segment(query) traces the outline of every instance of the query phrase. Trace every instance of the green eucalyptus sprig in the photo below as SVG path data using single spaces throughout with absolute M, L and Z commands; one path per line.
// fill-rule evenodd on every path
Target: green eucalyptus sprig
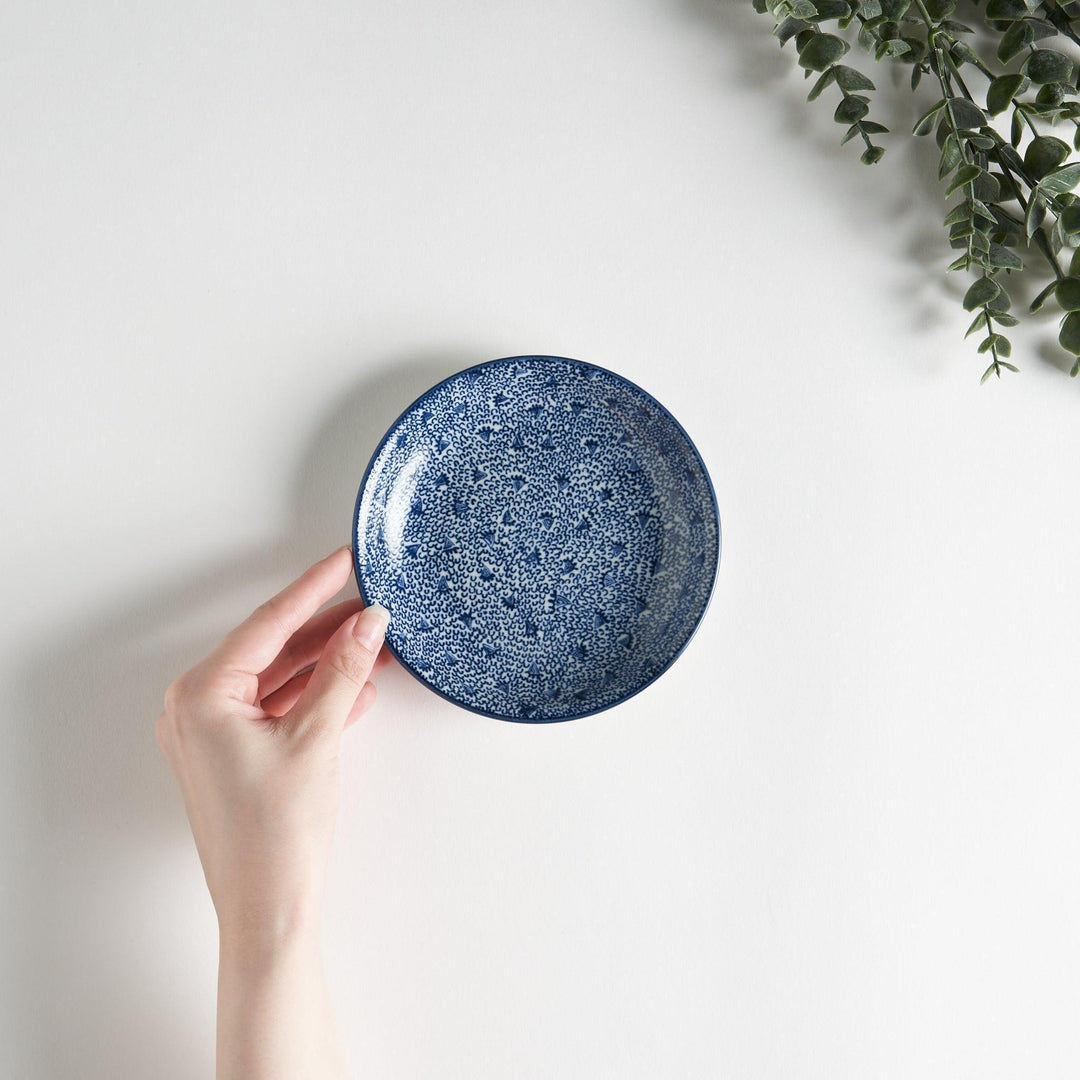
M 948 269 L 974 275 L 962 303 L 974 317 L 967 334 L 982 333 L 978 351 L 991 359 L 981 379 L 1018 369 L 1008 361 L 1012 343 L 1003 331 L 1017 324 L 1007 283 L 1011 275 L 1031 270 L 1032 253 L 1051 279 L 1028 308 L 1035 313 L 1052 297 L 1062 311 L 1058 342 L 1075 359 L 1070 374 L 1080 375 L 1080 197 L 1073 193 L 1080 181 L 1080 161 L 1070 160 L 1073 149 L 1080 150 L 1080 108 L 1076 64 L 1061 47 L 1080 46 L 1080 0 L 842 0 L 752 0 L 757 11 L 771 15 L 781 47 L 792 40 L 806 76 L 819 75 L 808 96 L 813 101 L 835 84 L 841 93 L 833 118 L 846 127 L 841 143 L 859 137 L 864 145 L 861 160 L 869 166 L 880 161 L 886 150 L 872 140 L 889 129 L 868 118 L 874 84 L 864 74 L 839 62 L 850 51 L 850 36 L 877 61 L 889 60 L 910 66 L 913 92 L 925 78 L 941 96 L 915 123 L 914 136 L 934 135 L 940 155 L 939 174 L 947 196 L 958 197 L 944 218 L 950 244 L 959 254 Z M 966 40 L 976 30 L 953 18 L 961 4 L 984 24 L 979 51 Z M 1071 142 L 1049 133 L 1064 126 Z M 977 79 L 978 100 L 966 80 Z M 1009 138 L 998 131 L 1007 118 Z

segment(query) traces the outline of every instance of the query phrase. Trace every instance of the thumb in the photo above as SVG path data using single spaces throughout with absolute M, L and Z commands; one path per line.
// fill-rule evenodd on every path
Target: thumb
M 327 729 L 339 732 L 343 729 L 352 708 L 369 677 L 382 644 L 390 616 L 388 611 L 380 605 L 372 605 L 341 625 L 327 643 L 306 686 L 290 712 L 291 716 L 303 726 L 320 730 Z

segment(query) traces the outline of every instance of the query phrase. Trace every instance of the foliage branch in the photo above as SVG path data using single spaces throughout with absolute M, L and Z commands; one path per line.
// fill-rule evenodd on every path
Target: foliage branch
M 1005 331 L 1017 324 L 1008 287 L 1010 275 L 1028 270 L 1033 257 L 1050 280 L 1029 305 L 1032 313 L 1052 299 L 1062 311 L 1058 342 L 1074 359 L 1070 374 L 1080 374 L 1080 198 L 1073 192 L 1080 181 L 1080 161 L 1069 160 L 1073 149 L 1080 150 L 1080 111 L 1076 64 L 1067 51 L 1080 44 L 1080 0 L 963 0 L 963 17 L 979 19 L 979 29 L 953 19 L 962 0 L 752 0 L 756 11 L 771 16 L 781 48 L 791 40 L 807 79 L 817 74 L 809 101 L 836 89 L 834 119 L 846 128 L 840 144 L 859 139 L 863 164 L 876 165 L 886 151 L 875 139 L 889 130 L 869 117 L 875 84 L 859 70 L 842 63 L 853 37 L 875 59 L 909 66 L 912 92 L 925 79 L 937 98 L 914 125 L 914 136 L 934 135 L 940 154 L 939 175 L 947 197 L 958 197 L 943 219 L 951 245 L 959 254 L 947 269 L 973 275 L 962 304 L 974 317 L 967 334 L 981 333 L 978 351 L 991 359 L 981 379 L 1018 369 L 1008 361 L 1013 347 Z M 1068 142 L 1051 131 L 1071 135 Z

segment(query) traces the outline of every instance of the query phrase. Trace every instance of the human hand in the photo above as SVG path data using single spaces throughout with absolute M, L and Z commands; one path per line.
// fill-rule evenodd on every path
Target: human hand
M 339 749 L 342 732 L 373 704 L 376 689 L 369 679 L 383 640 L 389 614 L 379 605 L 363 610 L 359 597 L 314 615 L 346 582 L 351 565 L 349 548 L 342 548 L 314 565 L 294 583 L 260 607 L 204 659 L 170 685 L 156 727 L 157 740 L 180 785 L 205 877 L 218 917 L 222 938 L 271 945 L 299 929 L 317 929 L 327 860 L 337 810 Z
M 291 1080 L 298 1076 L 334 1080 L 346 1076 L 345 1061 L 321 963 L 320 946 L 322 891 L 337 807 L 339 749 L 342 732 L 371 706 L 376 692 L 369 680 L 383 640 L 389 614 L 378 605 L 364 610 L 359 598 L 313 614 L 345 584 L 351 563 L 347 547 L 317 563 L 225 637 L 211 654 L 169 686 L 155 729 L 158 743 L 178 780 L 220 927 L 217 1035 L 218 1080 Z

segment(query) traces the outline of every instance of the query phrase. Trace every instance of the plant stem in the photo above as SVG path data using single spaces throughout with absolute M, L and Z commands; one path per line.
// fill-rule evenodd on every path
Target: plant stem
M 943 32 L 934 23 L 922 0 L 914 0 L 928 29 L 928 41 L 933 59 L 930 63 L 931 70 L 937 77 L 946 101 L 946 110 L 965 165 L 970 163 L 965 143 L 959 136 L 959 130 L 950 104 L 951 86 L 947 73 L 941 71 L 943 52 L 937 48 L 936 39 Z M 1056 277 L 1061 280 L 1064 274 L 1041 225 L 1034 233 L 1032 238 L 1050 265 Z M 993 158 L 1020 191 L 1014 175 L 998 153 Z M 953 65 L 948 63 L 967 99 L 973 101 L 971 94 Z M 1019 103 L 1014 103 L 1014 107 L 1020 109 L 1036 138 L 1038 134 L 1027 113 Z M 1029 189 L 1033 191 L 1037 185 L 1028 176 L 1022 175 Z M 1027 207 L 1022 197 L 1018 200 L 1026 216 Z M 973 255 L 970 237 L 967 245 L 969 257 Z M 995 131 L 992 136 L 1000 146 L 1002 141 Z M 972 183 L 970 199 L 974 199 L 974 187 Z
M 952 136 L 956 141 L 964 165 L 974 164 L 970 158 L 965 140 L 960 138 L 958 125 L 952 107 L 952 99 L 953 95 L 947 72 L 943 70 L 944 62 L 936 41 L 938 31 L 922 0 L 915 0 L 926 24 L 931 69 L 937 78 L 945 101 L 945 112 L 948 117 Z M 974 182 L 967 184 L 969 205 L 975 200 Z M 972 236 L 968 235 L 967 254 L 969 260 L 973 259 Z
M 874 145 L 869 138 L 862 126 L 861 121 L 855 121 L 859 128 L 859 133 L 865 144 L 867 149 L 870 150 L 874 149 Z M 849 92 L 842 87 L 840 87 L 844 100 L 846 100 L 852 96 Z

